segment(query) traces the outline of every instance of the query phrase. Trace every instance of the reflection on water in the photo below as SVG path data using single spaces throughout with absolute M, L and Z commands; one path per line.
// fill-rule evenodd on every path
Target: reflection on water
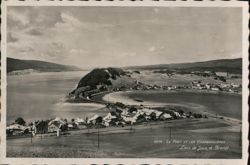
M 103 106 L 95 104 L 89 104 L 85 105 L 81 104 L 71 104 L 63 102 L 63 98 L 76 86 L 80 79 L 82 77 L 87 73 L 86 71 L 76 72 L 62 72 L 40 73 L 32 75 L 8 76 L 7 81 L 7 122 L 9 123 L 14 121 L 18 117 L 23 117 L 27 121 L 46 119 L 54 117 L 73 118 L 80 117 L 84 118 L 87 116 L 91 116 L 95 113 L 100 113 L 98 114 L 107 113 L 103 110 Z

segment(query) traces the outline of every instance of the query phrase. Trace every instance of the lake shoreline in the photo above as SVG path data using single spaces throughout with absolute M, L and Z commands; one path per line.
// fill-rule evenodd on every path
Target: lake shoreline
M 162 107 L 170 105 L 177 106 L 182 106 L 184 105 L 177 102 L 175 103 L 170 103 L 145 100 L 146 99 L 131 98 L 129 94 L 133 94 L 136 93 L 140 95 L 141 94 L 153 94 L 171 93 L 169 94 L 173 93 L 188 94 L 186 93 L 195 94 L 213 94 L 217 96 L 241 96 L 241 94 L 227 93 L 223 92 L 219 93 L 215 91 L 195 90 L 186 89 L 182 89 L 180 90 L 170 90 L 172 91 L 166 90 L 146 90 L 148 91 L 142 90 L 135 90 L 137 91 L 132 90 L 124 91 L 112 92 L 104 95 L 100 97 L 102 101 L 105 101 L 111 103 L 121 102 L 128 105 L 142 105 L 150 107 L 158 107 L 162 106 Z M 228 118 L 232 118 L 240 121 L 242 120 L 242 116 L 240 119 L 236 117 L 232 117 L 221 115 L 220 116 Z M 213 114 L 214 116 L 217 114 Z

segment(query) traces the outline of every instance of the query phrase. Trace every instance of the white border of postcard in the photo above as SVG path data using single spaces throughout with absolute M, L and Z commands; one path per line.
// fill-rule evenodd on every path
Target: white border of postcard
M 42 1 L 30 0 L 23 1 L 13 0 L 3 1 L 1 6 L 2 16 L 1 14 L 2 21 L 1 28 L 2 36 L 1 49 L 2 53 L 1 64 L 1 89 L 2 93 L 1 102 L 1 113 L 0 134 L 1 138 L 0 163 L 15 164 L 87 164 L 181 164 L 185 165 L 198 164 L 202 164 L 213 165 L 211 164 L 240 165 L 247 164 L 248 154 L 248 144 L 249 146 L 248 137 L 248 97 L 249 93 L 248 86 L 248 72 L 249 74 L 248 67 L 249 62 L 248 59 L 248 18 L 249 20 L 248 11 L 248 6 L 247 2 L 233 1 L 150 1 L 146 0 L 142 1 L 125 1 L 76 1 L 51 1 L 47 0 Z M 243 126 L 242 139 L 243 137 L 242 159 L 158 159 L 154 158 L 148 159 L 133 159 L 129 158 L 123 159 L 106 159 L 101 158 L 96 159 L 92 158 L 32 158 L 6 158 L 6 130 L 5 132 L 6 124 L 6 76 L 6 47 L 7 43 L 6 30 L 6 12 L 8 6 L 160 6 L 183 7 L 181 6 L 190 7 L 241 7 L 243 12 L 242 11 L 243 23 L 243 40 L 242 44 L 243 56 L 243 95 L 242 104 L 243 110 L 242 117 Z

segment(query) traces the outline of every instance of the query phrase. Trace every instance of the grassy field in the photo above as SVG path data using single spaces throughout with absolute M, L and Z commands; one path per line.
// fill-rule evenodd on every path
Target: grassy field
M 54 136 L 40 137 L 36 137 L 32 139 L 32 144 L 30 138 L 11 139 L 7 140 L 7 157 L 59 157 L 90 158 L 131 158 L 135 157 L 140 158 L 144 157 L 159 158 L 241 158 L 241 151 L 239 125 L 235 123 L 236 128 L 232 131 L 232 122 L 220 119 L 184 119 L 172 121 L 168 121 L 167 123 L 159 122 L 134 126 L 133 126 L 131 131 L 129 127 L 120 127 L 100 129 L 100 140 L 99 142 L 100 146 L 98 149 L 98 142 L 97 129 L 92 129 L 88 135 L 87 130 L 73 131 L 68 135 L 64 135 L 59 137 Z M 217 143 L 197 144 L 198 141 L 220 141 L 224 144 Z M 212 150 L 204 150 L 209 147 Z M 195 149 L 192 147 L 198 147 Z

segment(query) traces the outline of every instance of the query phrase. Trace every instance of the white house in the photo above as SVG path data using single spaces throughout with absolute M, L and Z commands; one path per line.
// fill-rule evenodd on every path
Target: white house
M 216 72 L 214 73 L 218 76 L 227 77 L 228 75 L 228 73 L 226 72 Z
M 17 124 L 13 124 L 6 127 L 7 130 L 21 130 L 23 131 L 29 128 L 22 125 Z
M 154 112 L 156 115 L 157 120 L 158 118 L 164 113 L 156 110 Z
M 94 115 L 92 118 L 88 119 L 87 123 L 89 124 L 92 123 L 94 124 L 96 119 L 100 116 L 96 115 Z
M 136 118 L 132 117 L 124 117 L 123 120 L 127 123 L 131 123 L 132 124 L 136 122 Z
M 174 114 L 177 116 L 175 117 L 181 117 L 181 115 L 177 112 L 175 110 Z
M 56 132 L 61 129 L 62 126 L 67 124 L 65 121 L 57 117 L 58 118 L 56 118 L 52 120 L 48 123 L 48 132 Z
M 111 121 L 113 120 L 111 119 L 115 119 L 118 117 L 111 115 L 113 114 L 109 113 L 104 117 L 102 123 L 103 121 L 103 125 L 108 126 L 109 126 Z
M 165 113 L 161 115 L 160 118 L 161 119 L 165 120 L 168 119 L 172 119 L 172 116 L 169 114 Z
M 211 90 L 215 91 L 219 91 L 219 88 L 217 87 L 212 87 Z

